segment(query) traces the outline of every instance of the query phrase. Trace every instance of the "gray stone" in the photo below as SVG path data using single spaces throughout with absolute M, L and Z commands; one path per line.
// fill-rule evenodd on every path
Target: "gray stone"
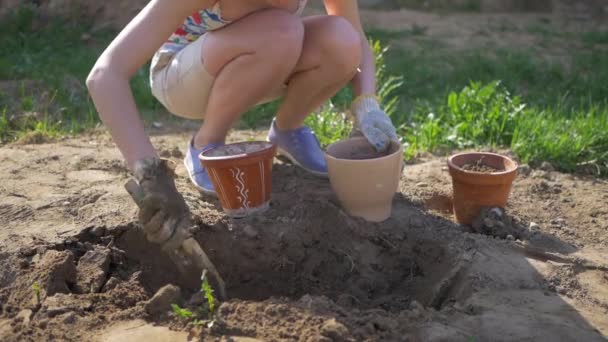
M 105 281 L 109 270 L 111 250 L 105 248 L 97 247 L 85 253 L 79 260 L 77 268 L 77 280 L 75 286 L 76 291 L 80 293 L 99 293 Z
M 171 304 L 179 304 L 181 300 L 181 293 L 180 288 L 174 285 L 169 284 L 165 286 L 158 290 L 154 296 L 145 304 L 145 309 L 149 314 L 153 315 L 160 314 L 167 311 L 171 310 Z
M 102 292 L 106 292 L 111 290 L 115 288 L 120 284 L 120 280 L 119 279 L 115 277 L 111 277 L 106 283 L 103 288 L 102 291 Z
M 77 315 L 73 312 L 69 312 L 61 316 L 61 321 L 65 324 L 73 324 L 75 323 L 77 319 Z

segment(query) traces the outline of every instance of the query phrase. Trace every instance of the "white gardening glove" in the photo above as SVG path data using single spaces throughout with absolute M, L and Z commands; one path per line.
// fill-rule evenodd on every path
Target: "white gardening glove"
M 351 108 L 351 113 L 353 114 L 355 122 L 351 136 L 355 136 L 360 132 L 378 152 L 383 152 L 389 147 L 392 140 L 398 140 L 396 130 L 387 114 L 381 109 L 375 96 L 362 95 L 353 101 Z

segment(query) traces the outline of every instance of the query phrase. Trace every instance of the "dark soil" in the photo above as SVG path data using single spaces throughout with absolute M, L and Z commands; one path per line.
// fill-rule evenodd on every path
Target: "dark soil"
M 484 163 L 484 159 L 483 157 L 477 161 L 476 162 L 462 165 L 461 169 L 468 171 L 483 173 L 489 173 L 500 172 L 505 170 L 504 168 L 500 169 L 494 167 L 486 164 Z

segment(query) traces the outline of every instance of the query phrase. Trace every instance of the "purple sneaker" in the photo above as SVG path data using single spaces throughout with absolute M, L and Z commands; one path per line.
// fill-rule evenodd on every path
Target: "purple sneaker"
M 321 149 L 318 141 L 311 129 L 305 126 L 294 130 L 282 131 L 277 128 L 274 119 L 268 134 L 268 140 L 278 146 L 277 147 L 278 154 L 286 157 L 294 164 L 301 167 L 308 172 L 320 177 L 327 177 L 327 165 L 324 157 L 324 153 Z
M 199 158 L 200 154 L 216 147 L 223 145 L 224 144 L 210 144 L 200 149 L 195 149 L 191 140 L 184 160 L 184 164 L 187 170 L 192 183 L 202 192 L 208 195 L 216 196 L 216 192 L 205 168 L 201 164 Z

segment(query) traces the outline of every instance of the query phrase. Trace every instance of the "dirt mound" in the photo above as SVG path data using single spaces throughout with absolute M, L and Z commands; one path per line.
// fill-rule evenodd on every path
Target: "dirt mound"
M 228 285 L 227 291 L 232 298 L 251 301 L 262 301 L 272 298 L 291 298 L 299 303 L 312 296 L 323 296 L 336 307 L 360 310 L 373 309 L 388 312 L 398 312 L 408 309 L 414 298 L 441 307 L 442 291 L 432 287 L 442 279 L 435 276 L 461 258 L 446 246 L 428 242 L 420 249 L 420 242 L 408 238 L 405 222 L 394 219 L 382 224 L 371 225 L 363 221 L 349 217 L 333 201 L 325 181 L 305 177 L 293 192 L 278 192 L 273 207 L 264 215 L 240 220 L 228 220 L 215 208 L 202 214 L 217 215 L 218 220 L 211 226 L 200 221 L 196 237 L 209 252 Z M 6 297 L 5 314 L 15 320 L 20 308 L 31 310 L 33 322 L 49 320 L 59 326 L 67 319 L 80 322 L 83 329 L 103 325 L 103 319 L 111 321 L 118 317 L 153 318 L 161 322 L 174 319 L 165 314 L 149 316 L 143 308 L 148 300 L 165 284 L 181 286 L 185 300 L 200 288 L 200 275 L 181 275 L 157 247 L 148 243 L 136 225 L 129 225 L 110 229 L 89 228 L 82 231 L 75 237 L 58 244 L 48 244 L 32 247 L 21 253 L 19 264 L 28 265 L 21 270 L 12 284 L 2 290 Z M 312 318 L 311 330 L 285 332 L 285 338 L 306 334 L 346 340 L 351 337 L 340 323 Z M 277 305 L 262 303 L 264 314 L 277 321 L 293 314 L 296 320 L 306 318 L 287 300 Z M 275 188 L 281 189 L 302 175 L 292 167 L 276 166 Z M 35 327 L 51 332 L 53 326 L 43 322 L 43 326 L 18 324 L 12 328 L 16 338 L 27 336 L 43 336 Z M 234 311 L 246 318 L 250 309 L 238 310 L 240 301 L 222 306 L 220 316 L 231 321 Z M 283 330 L 272 329 L 272 333 L 259 332 L 258 337 L 271 337 Z M 37 295 L 33 283 L 40 283 L 39 303 L 31 301 Z M 253 309 L 248 320 L 255 319 L 257 309 Z M 77 336 L 63 335 L 58 336 L 69 338 Z

